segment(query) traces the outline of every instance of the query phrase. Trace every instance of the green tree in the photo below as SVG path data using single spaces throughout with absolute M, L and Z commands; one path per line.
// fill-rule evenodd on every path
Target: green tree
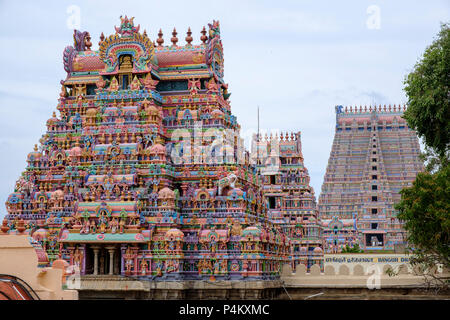
M 435 173 L 425 172 L 418 174 L 411 188 L 404 188 L 401 192 L 401 201 L 394 207 L 399 211 L 398 218 L 405 222 L 405 228 L 407 232 L 407 238 L 409 245 L 413 247 L 410 263 L 418 273 L 423 275 L 428 286 L 438 290 L 443 289 L 445 290 L 449 288 L 450 280 L 447 275 L 443 275 L 435 274 L 434 271 L 437 265 L 442 265 L 446 268 L 450 270 L 450 203 L 450 166 L 446 165 L 441 168 Z M 395 274 L 392 270 L 388 270 L 388 274 Z
M 412 265 L 417 266 L 420 272 L 433 269 L 438 264 L 450 268 L 450 175 L 449 156 L 450 134 L 450 110 L 449 106 L 450 96 L 450 28 L 448 23 L 441 25 L 441 31 L 431 45 L 427 47 L 422 57 L 416 64 L 413 71 L 406 76 L 404 88 L 408 98 L 408 108 L 403 116 L 411 128 L 415 129 L 419 136 L 423 138 L 426 152 L 422 155 L 423 159 L 428 162 L 425 172 L 419 173 L 412 186 L 401 191 L 401 201 L 394 207 L 399 211 L 398 218 L 405 223 L 408 243 L 413 249 Z M 439 287 L 448 288 L 449 279 L 428 273 Z
M 406 76 L 404 89 L 408 97 L 408 108 L 404 115 L 410 127 L 416 130 L 419 136 L 423 138 L 426 145 L 433 149 L 439 156 L 443 157 L 448 150 L 450 142 L 450 93 L 449 89 L 450 83 L 450 25 L 447 23 L 441 25 L 441 30 L 437 37 L 430 46 L 426 48 L 422 58 L 416 64 L 412 72 Z
M 342 253 L 361 253 L 364 251 L 360 249 L 359 244 L 356 244 L 352 247 L 350 247 L 347 243 L 346 246 L 343 248 Z
M 398 218 L 405 221 L 405 228 L 408 232 L 408 241 L 412 244 L 417 246 L 415 250 L 417 252 L 428 253 L 434 256 L 448 267 L 450 267 L 450 193 L 450 166 L 446 166 L 435 173 L 422 172 L 417 175 L 412 187 L 408 188 L 404 188 L 401 192 L 402 199 L 400 203 L 396 205 L 396 209 L 399 210 Z

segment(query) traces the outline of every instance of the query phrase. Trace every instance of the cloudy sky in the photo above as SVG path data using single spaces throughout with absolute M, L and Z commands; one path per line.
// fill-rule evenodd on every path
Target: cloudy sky
M 244 139 L 256 130 L 256 111 L 259 104 L 262 130 L 301 131 L 305 163 L 310 173 L 313 187 L 319 195 L 333 139 L 335 121 L 334 106 L 338 104 L 344 105 L 395 104 L 406 102 L 402 81 L 440 29 L 440 22 L 450 21 L 450 5 L 448 1 L 381 1 L 377 0 L 335 1 L 246 1 L 242 0 L 210 1 L 38 1 L 0 1 L 0 163 L 0 217 L 7 212 L 3 204 L 26 165 L 26 157 L 46 129 L 45 122 L 56 109 L 60 80 L 65 78 L 62 62 L 62 53 L 65 46 L 72 44 L 73 26 L 78 24 L 81 30 L 90 32 L 95 50 L 102 30 L 106 35 L 114 33 L 114 25 L 119 25 L 119 15 L 135 16 L 135 24 L 140 24 L 152 39 L 156 39 L 158 30 L 162 28 L 166 44 L 170 43 L 171 31 L 176 27 L 180 41 L 184 44 L 185 33 L 190 26 L 195 42 L 199 42 L 201 28 L 214 19 L 220 21 L 225 61 L 225 79 L 230 85 L 232 112 L 238 117 Z

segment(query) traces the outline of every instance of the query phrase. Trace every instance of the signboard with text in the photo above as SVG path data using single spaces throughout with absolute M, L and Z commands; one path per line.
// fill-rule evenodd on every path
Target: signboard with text
M 349 264 L 354 265 L 358 264 L 362 265 L 373 264 L 408 264 L 410 260 L 410 256 L 405 254 L 324 254 L 324 262 L 325 266 L 328 265 L 338 266 L 344 264 Z

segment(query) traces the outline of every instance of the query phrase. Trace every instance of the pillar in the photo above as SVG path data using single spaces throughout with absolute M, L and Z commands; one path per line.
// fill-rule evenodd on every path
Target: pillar
M 136 275 L 138 274 L 139 270 L 138 259 L 136 254 L 136 257 L 134 259 L 134 270 L 133 274 Z
M 82 265 L 80 269 L 80 273 L 84 275 L 85 273 L 86 275 L 86 261 L 87 251 L 86 244 L 85 244 L 81 245 L 81 246 L 83 254 Z
M 125 271 L 125 265 L 123 256 L 126 250 L 126 245 L 123 245 L 120 250 L 120 258 L 119 256 L 120 262 L 120 274 L 123 275 L 124 275 Z
M 113 247 L 108 247 L 109 257 L 109 275 L 113 275 L 114 273 L 114 254 L 115 248 Z
M 75 265 L 74 257 L 75 247 L 73 246 L 69 246 L 65 248 L 67 248 L 68 251 L 69 249 L 70 255 L 70 263 L 71 265 Z
M 93 248 L 94 256 L 94 270 L 93 274 L 96 275 L 98 275 L 98 257 L 99 249 L 101 248 L 97 247 L 93 247 L 92 250 Z

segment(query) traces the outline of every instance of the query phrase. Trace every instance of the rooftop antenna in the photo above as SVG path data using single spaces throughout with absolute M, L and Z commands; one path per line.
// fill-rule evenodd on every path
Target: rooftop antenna
M 257 135 L 259 141 L 260 133 L 259 118 L 259 104 L 257 107 Z
M 259 173 L 259 155 L 260 149 L 259 151 L 260 134 L 259 110 L 259 105 L 257 105 L 257 136 L 256 145 L 257 151 L 256 149 L 257 154 L 257 158 L 256 167 Z

